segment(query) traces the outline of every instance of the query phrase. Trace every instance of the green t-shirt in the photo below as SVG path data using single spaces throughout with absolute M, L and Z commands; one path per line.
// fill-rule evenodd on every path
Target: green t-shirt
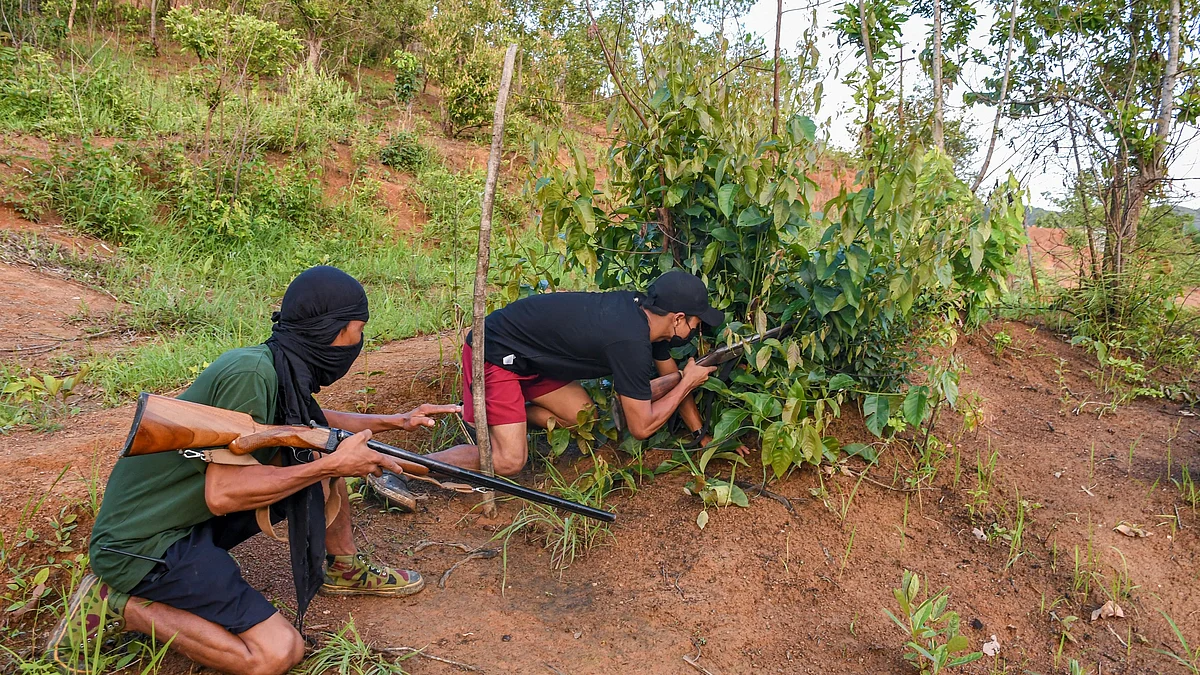
M 155 566 L 153 562 L 100 550 L 101 546 L 151 557 L 161 557 L 172 544 L 188 535 L 193 527 L 215 516 L 207 507 L 204 492 L 206 463 L 198 459 L 185 459 L 178 451 L 118 459 L 110 476 L 90 540 L 90 557 L 92 569 L 99 577 L 119 591 L 128 592 Z M 270 349 L 264 344 L 227 351 L 211 364 L 178 399 L 251 414 L 258 423 L 274 422 L 278 383 Z M 253 453 L 260 462 L 270 461 L 276 450 L 266 449 Z

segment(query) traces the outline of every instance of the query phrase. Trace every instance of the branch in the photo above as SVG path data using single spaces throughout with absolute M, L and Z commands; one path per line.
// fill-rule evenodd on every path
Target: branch
M 590 4 L 590 0 L 585 0 L 585 7 L 591 24 L 595 29 L 595 35 L 600 45 L 609 71 L 620 94 L 638 118 L 645 129 L 649 132 L 650 126 L 641 110 L 632 100 L 626 90 L 617 71 L 615 61 L 606 44 L 599 26 L 594 17 Z
M 1013 0 L 1010 12 L 1010 28 L 1007 43 L 1004 66 L 1004 72 L 1000 94 L 1000 98 L 997 109 L 987 153 L 978 175 L 971 187 L 971 191 L 975 192 L 983 181 L 992 157 L 999 130 L 1009 83 L 1011 62 L 1014 40 L 1018 0 Z

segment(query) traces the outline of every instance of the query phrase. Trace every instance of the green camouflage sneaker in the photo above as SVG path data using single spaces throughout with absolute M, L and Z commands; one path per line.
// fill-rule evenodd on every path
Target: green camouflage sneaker
M 327 556 L 327 565 L 324 583 L 321 588 L 322 594 L 400 596 L 409 595 L 419 592 L 424 586 L 424 578 L 414 570 L 395 569 L 385 566 L 375 566 L 362 552 L 354 555 Z
M 69 675 L 80 675 L 93 673 L 94 667 L 88 660 L 94 652 L 96 643 L 125 631 L 123 612 L 129 596 L 113 589 L 90 572 L 82 578 L 71 599 L 64 616 L 48 638 L 45 650 L 46 659 L 56 666 L 60 672 Z

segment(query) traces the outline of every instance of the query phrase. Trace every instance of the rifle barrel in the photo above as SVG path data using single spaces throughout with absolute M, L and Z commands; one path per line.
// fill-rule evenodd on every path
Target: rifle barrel
M 375 440 L 369 440 L 366 445 L 376 452 L 424 466 L 431 471 L 481 487 L 489 488 L 527 500 L 564 510 L 607 523 L 613 523 L 616 518 L 615 514 L 574 502 L 497 478 L 455 466 Z M 349 432 L 339 429 L 331 429 L 336 435 L 339 442 L 353 435 Z

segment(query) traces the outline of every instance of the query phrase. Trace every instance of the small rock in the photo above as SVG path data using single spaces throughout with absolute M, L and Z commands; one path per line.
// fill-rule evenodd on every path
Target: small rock
M 511 642 L 513 637 L 509 634 L 505 634 L 501 638 L 503 642 Z
M 973 618 L 970 625 L 975 630 L 983 630 L 984 626 L 983 622 L 977 618 Z

